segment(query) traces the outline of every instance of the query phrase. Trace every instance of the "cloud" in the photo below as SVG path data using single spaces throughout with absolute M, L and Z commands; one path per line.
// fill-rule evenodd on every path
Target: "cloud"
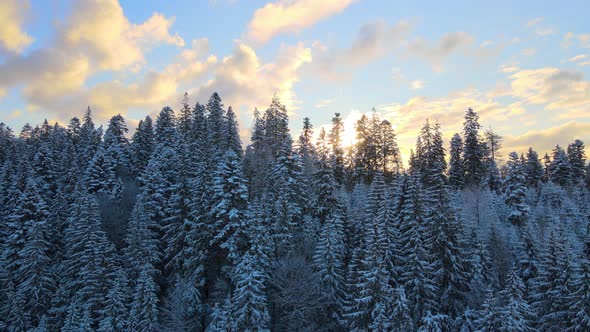
M 145 108 L 151 110 L 156 110 L 173 101 L 180 100 L 180 88 L 185 83 L 191 83 L 201 79 L 211 72 L 218 61 L 215 56 L 202 54 L 197 57 L 183 57 L 188 52 L 197 53 L 201 51 L 201 46 L 205 41 L 201 40 L 192 44 L 192 48 L 181 51 L 174 62 L 165 67 L 161 72 L 149 71 L 141 76 L 135 77 L 132 83 L 128 83 L 115 79 L 87 87 L 81 87 L 69 93 L 58 98 L 42 99 L 32 96 L 28 99 L 35 104 L 43 106 L 44 110 L 51 111 L 58 114 L 60 118 L 65 119 L 69 116 L 72 109 L 82 109 L 87 105 L 91 105 L 98 120 L 105 120 L 117 113 L 125 114 L 129 109 L 138 108 Z
M 409 50 L 413 53 L 421 56 L 435 62 L 447 57 L 455 51 L 465 48 L 473 43 L 474 39 L 470 34 L 463 32 L 455 32 L 444 35 L 438 42 L 430 43 L 420 38 L 416 39 L 410 43 Z
M 10 0 L 4 0 L 0 2 L 0 53 L 19 53 L 33 42 L 33 38 L 24 31 L 22 26 L 24 22 L 25 14 L 29 7 L 28 1 Z
M 335 47 L 331 48 L 324 44 L 316 41 L 312 45 L 312 49 L 314 61 L 311 67 L 314 74 L 333 81 L 341 81 L 347 77 L 350 71 L 360 66 L 364 65 L 377 58 L 382 57 L 401 47 L 405 44 L 409 34 L 415 25 L 415 20 L 401 20 L 391 26 L 382 20 L 376 20 L 376 21 L 363 24 L 359 29 L 349 47 L 337 48 Z
M 309 0 L 278 0 L 278 1 L 266 4 L 265 6 L 255 11 L 254 15 L 248 25 L 246 36 L 249 40 L 259 44 L 264 44 L 278 34 L 297 33 L 310 26 L 326 18 L 342 11 L 351 4 L 354 0 L 325 0 L 321 1 Z
M 542 22 L 544 18 L 542 17 L 539 17 L 532 19 L 527 22 L 526 25 L 527 28 L 531 28 L 537 25 Z
M 519 66 L 518 68 L 518 63 L 513 62 L 511 63 L 503 64 L 498 67 L 498 71 L 505 73 L 511 73 L 520 70 Z
M 328 99 L 323 99 L 316 103 L 315 108 L 324 108 L 328 106 L 334 102 L 335 100 L 332 98 Z
M 424 88 L 425 85 L 424 81 L 420 80 L 415 80 L 411 82 L 411 88 L 414 90 L 416 90 Z
M 526 48 L 521 51 L 521 54 L 528 57 L 533 56 L 535 55 L 537 51 L 536 50 L 535 48 Z
M 590 48 L 590 34 L 577 34 L 577 35 L 572 32 L 567 32 L 564 36 L 562 42 L 562 47 L 567 48 L 571 46 L 573 42 L 577 41 L 580 48 Z
M 424 88 L 425 84 L 425 82 L 424 81 L 420 79 L 412 80 L 407 79 L 403 73 L 402 74 L 401 69 L 396 67 L 397 68 L 392 68 L 392 79 L 398 83 L 402 83 L 406 85 L 411 89 L 414 90 L 418 90 Z
M 301 43 L 291 46 L 282 45 L 274 62 L 262 63 L 253 48 L 243 43 L 238 41 L 232 53 L 224 58 L 215 68 L 212 74 L 213 78 L 192 92 L 200 100 L 207 100 L 213 92 L 218 91 L 221 95 L 226 105 L 231 105 L 235 108 L 242 108 L 266 107 L 275 92 L 290 111 L 296 110 L 299 102 L 293 90 L 294 85 L 299 79 L 299 70 L 305 64 L 311 62 L 312 58 L 311 50 Z
M 548 36 L 557 34 L 557 30 L 556 32 L 555 28 L 549 27 L 540 27 L 535 30 L 535 31 L 537 35 L 542 36 Z
M 541 156 L 549 152 L 558 144 L 563 147 L 570 143 L 576 139 L 580 139 L 586 142 L 590 141 L 590 123 L 586 122 L 581 122 L 571 121 L 560 125 L 540 130 L 531 130 L 521 135 L 504 135 L 503 150 L 505 154 L 514 151 L 522 153 L 532 146 Z
M 581 54 L 574 56 L 568 59 L 568 61 L 573 62 L 577 62 L 585 59 L 589 57 L 588 56 L 587 54 Z
M 122 9 L 117 0 L 91 0 L 87 1 L 75 1 L 69 15 L 57 29 L 55 35 L 48 45 L 23 55 L 14 54 L 7 57 L 0 67 L 0 90 L 22 85 L 22 94 L 29 103 L 48 111 L 64 112 L 57 106 L 64 105 L 66 100 L 78 100 L 80 96 L 92 90 L 108 90 L 103 87 L 109 83 L 100 84 L 95 87 L 86 86 L 88 79 L 97 73 L 127 70 L 135 72 L 145 63 L 144 54 L 157 45 L 166 44 L 181 46 L 185 43 L 178 35 L 172 35 L 169 31 L 174 19 L 155 13 L 147 20 L 138 24 L 131 23 L 123 13 Z M 122 84 L 116 80 L 110 83 L 114 86 Z M 155 78 L 151 82 L 159 82 Z
M 92 1 L 77 1 L 73 3 L 72 13 L 65 25 L 59 32 L 59 45 L 71 50 L 80 50 L 89 55 L 98 65 L 102 70 L 119 70 L 140 63 L 144 62 L 144 52 L 154 46 L 160 44 L 169 44 L 184 47 L 184 41 L 179 35 L 171 35 L 169 30 L 175 18 L 167 18 L 158 13 L 154 13 L 149 19 L 139 25 L 129 22 L 117 0 L 94 0 Z
M 415 22 L 404 20 L 400 21 L 392 26 L 388 26 L 383 20 L 378 20 L 374 22 L 363 24 L 360 28 L 350 48 L 346 51 L 345 56 L 348 63 L 357 64 L 365 63 L 373 59 L 382 55 L 388 51 L 400 45 L 405 39 L 413 27 Z
M 590 106 L 590 82 L 586 81 L 582 72 L 574 70 L 567 70 L 549 67 L 530 70 L 522 70 L 515 73 L 510 76 L 511 95 L 519 99 L 528 104 L 537 105 L 543 105 L 547 110 L 560 111 L 554 114 L 558 118 L 588 118 L 587 111 Z
M 535 33 L 539 36 L 543 37 L 557 34 L 557 30 L 555 28 L 547 26 L 541 26 L 542 21 L 543 23 L 544 18 L 542 17 L 538 17 L 531 20 L 529 20 L 526 24 L 527 29 L 535 28 Z

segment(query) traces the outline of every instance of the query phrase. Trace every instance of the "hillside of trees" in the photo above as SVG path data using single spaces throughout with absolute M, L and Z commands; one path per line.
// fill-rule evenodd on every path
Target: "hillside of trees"
M 286 108 L 276 96 L 265 111 L 255 111 L 250 145 L 243 149 L 235 113 L 215 92 L 206 104 L 190 105 L 187 94 L 177 112 L 165 106 L 156 119 L 144 118 L 130 137 L 124 118 L 116 114 L 105 128 L 95 126 L 90 109 L 64 126 L 57 124 L 25 125 L 18 134 L 0 122 L 0 331 L 541 331 L 590 331 L 590 167 L 586 162 L 583 141 L 576 140 L 541 157 L 534 151 L 503 151 L 501 135 L 481 129 L 476 111 L 466 109 L 463 131 L 444 144 L 439 124 L 425 121 L 407 164 L 403 165 L 392 124 L 375 114 L 362 117 L 356 124 L 356 143 L 348 149 L 342 146 L 343 120 L 337 112 L 328 131 L 315 132 L 308 118 L 304 119 L 300 136 L 292 138 Z M 499 167 L 498 157 L 507 161 Z

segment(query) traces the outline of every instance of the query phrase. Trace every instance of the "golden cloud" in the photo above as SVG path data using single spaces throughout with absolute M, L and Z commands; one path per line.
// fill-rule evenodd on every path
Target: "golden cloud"
M 262 44 L 272 39 L 275 35 L 289 33 L 296 33 L 330 16 L 342 11 L 351 4 L 354 0 L 325 0 L 321 1 L 309 0 L 279 0 L 273 3 L 269 3 L 255 12 L 248 26 L 246 37 L 253 42 Z
M 65 27 L 60 33 L 65 48 L 81 50 L 98 63 L 101 70 L 119 70 L 144 61 L 144 51 L 151 46 L 162 43 L 175 45 L 180 47 L 184 46 L 184 41 L 179 35 L 170 35 L 169 30 L 175 18 L 167 18 L 158 13 L 154 13 L 148 20 L 140 24 L 134 24 L 129 22 L 117 0 L 95 0 L 91 1 L 76 1 L 70 17 Z
M 33 38 L 24 31 L 22 27 L 24 20 L 24 14 L 28 9 L 29 5 L 28 1 L 8 0 L 0 1 L 0 51 L 3 50 L 10 53 L 19 53 L 25 48 L 33 42 Z

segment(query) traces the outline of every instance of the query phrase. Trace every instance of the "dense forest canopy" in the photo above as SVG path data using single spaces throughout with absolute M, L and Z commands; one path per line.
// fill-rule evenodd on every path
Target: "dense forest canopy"
M 145 117 L 129 139 L 124 117 L 114 115 L 105 128 L 95 126 L 90 109 L 64 126 L 57 124 L 25 125 L 18 135 L 0 122 L 0 330 L 13 331 L 590 331 L 590 171 L 580 139 L 541 157 L 536 151 L 502 151 L 502 136 L 490 130 L 482 131 L 476 110 L 466 109 L 462 132 L 455 134 L 445 147 L 438 122 L 425 121 L 407 165 L 403 165 L 392 124 L 375 114 L 362 116 L 356 124 L 356 141 L 352 147 L 343 147 L 343 119 L 336 112 L 330 129 L 316 133 L 307 117 L 298 138 L 291 135 L 286 107 L 275 96 L 265 111 L 255 111 L 250 144 L 243 150 L 235 114 L 215 92 L 205 104 L 190 105 L 187 94 L 179 110 L 164 107 L 155 120 Z M 498 156 L 508 161 L 498 168 Z

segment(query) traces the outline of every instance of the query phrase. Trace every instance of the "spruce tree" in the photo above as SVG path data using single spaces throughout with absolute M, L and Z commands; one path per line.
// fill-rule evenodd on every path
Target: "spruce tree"
M 508 286 L 504 293 L 506 304 L 503 310 L 503 321 L 501 331 L 511 331 L 518 332 L 534 331 L 532 325 L 532 321 L 535 317 L 524 296 L 524 284 L 518 274 L 517 268 L 515 265 L 511 270 L 507 280 Z
M 540 162 L 538 155 L 532 148 L 529 148 L 526 155 L 526 164 L 524 165 L 525 173 L 525 177 L 528 185 L 532 187 L 538 186 L 542 180 L 543 176 L 543 167 Z
M 144 120 L 140 120 L 137 129 L 133 136 L 130 148 L 131 152 L 131 158 L 133 170 L 136 175 L 140 175 L 147 165 L 154 149 L 154 133 L 152 120 L 148 115 Z
M 558 144 L 552 152 L 552 160 L 547 169 L 549 179 L 554 183 L 558 184 L 562 186 L 567 186 L 571 184 L 573 176 L 573 171 L 566 153 Z
M 456 133 L 451 139 L 450 148 L 449 175 L 449 183 L 453 188 L 457 189 L 462 188 L 464 181 L 464 172 L 462 155 L 463 151 L 463 145 L 462 140 L 460 135 Z
M 332 119 L 332 127 L 329 134 L 329 142 L 332 148 L 331 155 L 331 165 L 334 172 L 334 176 L 337 183 L 342 183 L 344 174 L 344 153 L 342 145 L 343 121 L 339 113 L 335 113 L 335 115 Z
M 136 281 L 132 296 L 133 300 L 131 304 L 130 321 L 131 329 L 139 331 L 152 331 L 157 327 L 158 317 L 158 286 L 154 280 L 153 267 L 148 264 L 144 264 Z
M 241 168 L 239 158 L 233 150 L 229 150 L 225 153 L 223 161 L 220 164 L 214 176 L 211 203 L 212 208 L 210 212 L 212 222 L 212 232 L 213 236 L 211 244 L 214 244 L 226 252 L 227 257 L 233 263 L 244 253 L 247 239 L 245 233 L 247 218 L 246 213 L 248 205 L 248 192 L 246 184 Z
M 573 323 L 573 325 L 570 330 L 577 332 L 585 331 L 590 329 L 590 264 L 587 259 L 583 259 L 581 266 L 582 270 L 577 281 L 577 290 L 573 297 L 577 300 L 576 301 L 572 309 L 573 309 L 575 316 Z
M 485 152 L 483 147 L 483 143 L 479 134 L 480 126 L 478 122 L 478 114 L 470 108 L 466 111 L 463 133 L 463 140 L 464 144 L 463 151 L 463 156 L 465 176 L 465 185 L 479 185 L 483 176 L 485 171 L 484 160 Z
M 505 202 L 510 210 L 509 219 L 513 224 L 521 225 L 527 216 L 530 209 L 525 200 L 525 179 L 523 167 L 516 152 L 511 152 L 509 156 L 510 158 L 507 164 L 507 174 L 503 184 L 503 193 Z
M 232 310 L 235 321 L 234 321 L 239 331 L 269 331 L 270 317 L 268 311 L 268 301 L 266 292 L 268 285 L 268 275 L 264 268 L 264 260 L 267 259 L 255 243 L 243 256 L 234 270 L 236 279 L 235 288 L 232 298 Z
M 577 139 L 572 143 L 568 145 L 567 152 L 568 160 L 570 165 L 572 169 L 572 179 L 574 184 L 579 184 L 584 182 L 585 176 L 585 168 L 586 164 L 585 147 L 583 141 Z

